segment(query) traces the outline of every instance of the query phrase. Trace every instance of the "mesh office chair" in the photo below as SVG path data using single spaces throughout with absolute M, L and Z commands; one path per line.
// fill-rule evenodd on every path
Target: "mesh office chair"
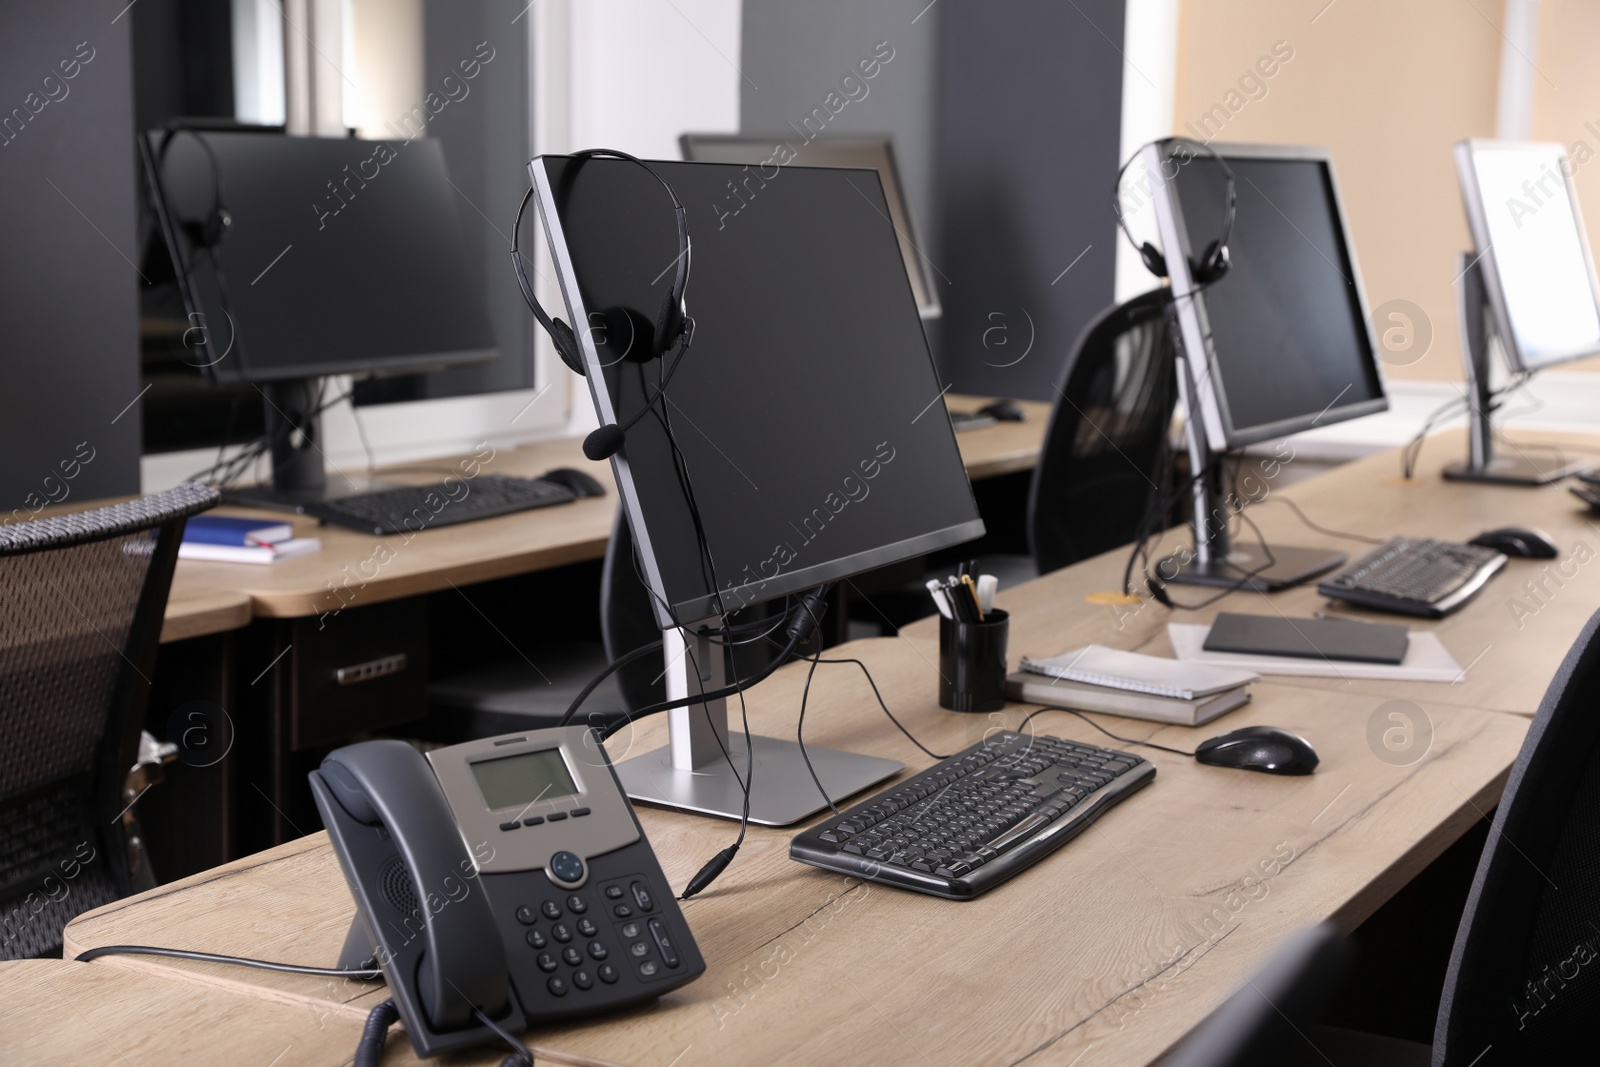
M 1176 400 L 1173 345 L 1169 327 L 1170 291 L 1163 286 L 1106 310 L 1084 330 L 1064 371 L 1031 484 L 1027 508 L 1029 544 L 1037 574 L 1047 573 L 1133 541 L 1160 482 L 1157 460 L 1170 425 Z
M 213 506 L 219 498 L 215 489 L 188 483 L 154 496 L 88 511 L 0 527 L 0 940 L 0 959 L 26 958 L 60 951 L 62 926 L 73 916 L 154 883 L 127 815 L 124 786 L 136 761 L 162 621 L 186 517 Z

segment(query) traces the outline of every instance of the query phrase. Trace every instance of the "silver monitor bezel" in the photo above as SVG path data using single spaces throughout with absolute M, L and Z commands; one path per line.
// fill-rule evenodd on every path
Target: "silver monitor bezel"
M 1476 170 L 1476 152 L 1480 150 L 1519 151 L 1531 154 L 1553 153 L 1566 190 L 1588 275 L 1590 294 L 1598 316 L 1600 312 L 1600 285 L 1579 202 L 1578 193 L 1564 147 L 1555 142 L 1525 142 L 1490 139 L 1466 139 L 1454 145 L 1454 156 L 1463 203 L 1495 329 L 1509 369 L 1514 373 L 1528 373 L 1600 354 L 1600 344 L 1576 347 L 1531 363 L 1522 351 L 1519 337 L 1513 328 L 1498 262 L 1490 240 L 1487 210 Z
M 1184 354 L 1189 357 L 1199 402 L 1199 414 L 1210 448 L 1217 453 L 1388 410 L 1387 387 L 1362 275 L 1348 228 L 1344 203 L 1329 151 L 1320 147 L 1215 143 L 1208 146 L 1224 159 L 1260 159 L 1320 163 L 1325 169 L 1337 216 L 1343 249 L 1351 271 L 1364 334 L 1381 393 L 1380 397 L 1338 407 L 1336 398 L 1324 410 L 1256 426 L 1236 426 L 1222 383 L 1205 307 L 1204 287 L 1197 285 L 1190 268 L 1193 253 L 1174 183 L 1163 174 L 1164 154 L 1174 141 L 1147 144 L 1141 151 L 1141 162 L 1150 176 L 1157 223 L 1170 280 Z M 1195 152 L 1195 162 L 1207 163 L 1205 152 Z
M 910 247 L 910 256 L 902 250 L 902 258 L 908 260 L 908 275 L 914 268 L 923 298 L 917 301 L 919 316 L 925 320 L 938 319 L 943 313 L 929 261 L 923 252 L 895 154 L 892 137 L 886 134 L 826 134 L 816 138 L 829 145 L 858 144 L 882 149 L 887 168 L 872 167 L 879 172 L 881 185 L 892 217 L 897 207 L 905 228 L 903 234 L 897 233 Z M 679 137 L 680 151 L 685 161 L 698 162 L 693 153 L 694 145 L 735 145 L 764 146 L 756 151 L 769 153 L 774 145 L 788 142 L 793 136 L 782 134 L 685 134 Z M 754 158 L 750 165 L 759 165 L 762 159 Z

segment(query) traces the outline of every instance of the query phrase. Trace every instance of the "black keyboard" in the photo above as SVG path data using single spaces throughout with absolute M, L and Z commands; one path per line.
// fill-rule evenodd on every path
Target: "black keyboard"
M 1152 780 L 1157 768 L 1140 756 L 1040 735 L 1028 736 L 1001 731 L 880 794 L 796 836 L 790 846 L 792 859 L 873 881 L 956 900 L 973 898 L 1035 863 L 1078 834 L 1111 807 Z
M 1449 542 L 1398 537 L 1390 540 L 1318 585 L 1318 591 L 1325 596 L 1376 609 L 1403 614 L 1435 618 L 1442 617 L 1469 601 L 1504 564 L 1507 556 L 1493 549 Z
M 308 504 L 302 510 L 322 521 L 380 535 L 399 534 L 474 521 L 545 506 L 568 503 L 576 499 L 572 491 L 553 482 L 496 474 L 486 474 L 456 482 L 399 487 Z

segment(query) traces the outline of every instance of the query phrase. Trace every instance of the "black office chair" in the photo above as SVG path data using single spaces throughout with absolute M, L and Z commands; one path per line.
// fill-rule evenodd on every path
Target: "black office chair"
M 1029 486 L 1026 519 L 1030 555 L 990 554 L 980 559 L 980 571 L 996 574 L 1003 589 L 1134 541 L 1159 491 L 1166 495 L 1158 460 L 1176 403 L 1174 351 L 1169 325 L 1170 291 L 1163 286 L 1105 310 L 1082 331 L 1057 385 L 1055 402 Z M 915 591 L 919 609 L 932 610 L 924 589 Z
M 62 927 L 75 915 L 155 884 L 124 792 L 140 758 L 141 735 L 163 618 L 185 519 L 216 504 L 220 496 L 213 488 L 186 483 L 161 494 L 103 508 L 0 527 L 0 939 L 0 958 L 15 959 L 60 953 Z
M 1027 512 L 1029 544 L 1037 574 L 1047 573 L 1133 541 L 1162 479 L 1156 463 L 1176 405 L 1173 345 L 1169 327 L 1170 291 L 1163 286 L 1106 310 L 1083 331 L 1057 388 L 1058 393 L 1030 487 Z
M 1600 614 L 1594 615 L 1567 654 L 1535 716 L 1508 781 L 1475 876 L 1447 972 L 1434 1043 L 1433 1064 L 1468 1064 L 1493 1045 L 1478 1067 L 1512 1063 L 1592 1063 L 1600 1004 L 1600 714 Z
M 533 663 L 518 654 L 440 679 L 429 684 L 429 705 L 446 741 L 458 741 L 557 725 L 580 690 L 613 659 L 662 636 L 653 617 L 649 593 L 639 580 L 634 563 L 634 540 L 624 514 L 619 508 L 602 565 L 600 611 L 602 641 L 573 641 L 547 644 L 528 651 Z M 661 657 L 645 656 L 608 677 L 584 702 L 581 721 L 601 727 L 625 716 L 629 710 L 666 699 Z
M 1291 1067 L 1303 1064 L 1373 1067 L 1456 1067 L 1593 1062 L 1596 1017 L 1600 1017 L 1600 715 L 1600 616 L 1598 612 L 1587 624 L 1560 667 L 1537 712 L 1506 785 L 1469 894 L 1446 975 L 1432 1047 L 1331 1027 L 1306 1028 L 1308 1042 L 1282 1044 L 1276 1063 Z M 1223 1057 L 1174 1061 L 1188 1067 L 1256 1062 Z M 1222 1009 L 1200 1029 L 1221 1024 Z

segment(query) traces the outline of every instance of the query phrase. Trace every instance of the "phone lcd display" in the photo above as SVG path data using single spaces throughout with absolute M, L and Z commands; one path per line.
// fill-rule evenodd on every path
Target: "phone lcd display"
M 543 800 L 576 794 L 578 789 L 558 748 L 553 748 L 471 763 L 470 767 L 488 807 L 494 809 L 529 805 Z

